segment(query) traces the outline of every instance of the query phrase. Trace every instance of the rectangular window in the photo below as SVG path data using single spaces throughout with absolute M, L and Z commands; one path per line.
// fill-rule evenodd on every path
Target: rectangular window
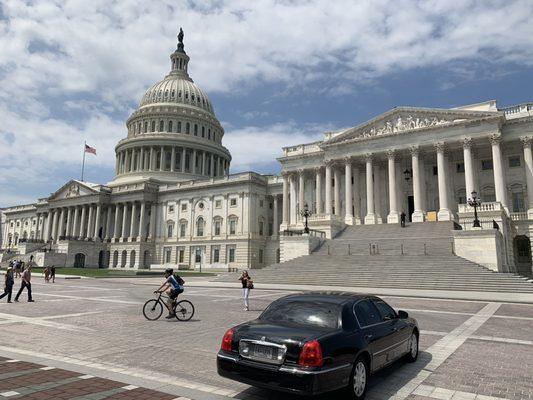
M 269 236 L 272 236 L 273 234 L 273 223 L 269 223 Z
M 171 253 L 172 249 L 169 247 L 165 247 L 164 250 L 164 262 L 166 263 L 170 263 L 171 261 Z
M 212 262 L 215 263 L 219 263 L 220 261 L 220 248 L 217 246 L 212 248 Z
M 215 236 L 219 236 L 220 235 L 221 227 L 221 222 L 219 221 L 215 221 L 215 233 L 214 231 Z
M 481 162 L 482 170 L 492 170 L 493 168 L 493 161 L 490 159 L 486 160 L 482 160 Z
M 181 223 L 180 226 L 180 237 L 185 237 L 186 233 L 186 223 Z
M 169 205 L 168 210 L 169 213 L 173 213 L 174 211 L 174 207 L 173 205 Z
M 202 262 L 202 252 L 201 248 L 196 248 L 195 253 L 195 263 L 197 263 L 197 264 Z
M 523 193 L 519 192 L 517 193 L 512 193 L 513 211 L 514 212 L 521 212 L 525 211 L 524 202 L 524 198 Z
M 519 167 L 520 167 L 521 163 L 520 162 L 520 157 L 518 156 L 512 156 L 508 158 L 508 164 L 510 168 Z
M 173 225 L 168 225 L 167 230 L 167 236 L 168 238 L 172 238 L 173 236 Z
M 230 205 L 231 207 L 235 207 L 237 204 L 237 199 L 235 198 L 231 198 L 230 201 Z
M 236 221 L 234 220 L 230 220 L 229 225 L 229 230 L 231 235 L 234 235 L 236 232 Z
M 459 173 L 464 173 L 465 171 L 465 167 L 463 162 L 459 163 L 457 163 L 456 166 L 456 172 Z
M 264 230 L 264 223 L 265 222 L 261 221 L 259 223 L 259 235 L 262 236 L 263 236 Z
M 187 204 L 185 203 L 184 202 L 181 206 L 181 211 L 187 211 Z
M 183 263 L 184 261 L 185 250 L 183 248 L 179 248 L 178 253 L 178 261 L 179 263 Z
M 215 203 L 215 208 L 221 208 L 222 206 L 222 201 L 220 200 L 216 200 Z
M 229 247 L 228 250 L 228 263 L 232 263 L 235 262 L 235 248 L 233 247 Z

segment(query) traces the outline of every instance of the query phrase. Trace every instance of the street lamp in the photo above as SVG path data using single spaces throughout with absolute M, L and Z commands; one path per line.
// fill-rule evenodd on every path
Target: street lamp
M 407 181 L 408 182 L 412 176 L 412 170 L 408 169 L 407 169 L 403 172 L 405 181 Z
M 481 204 L 481 200 L 477 197 L 477 193 L 476 191 L 472 191 L 471 196 L 472 196 L 468 201 L 468 205 L 474 208 L 474 218 L 473 227 L 475 228 L 479 228 L 481 227 L 480 222 L 478 218 L 477 209 Z
M 305 222 L 304 227 L 304 233 L 309 234 L 308 219 L 312 214 L 312 213 L 309 209 L 307 203 L 306 205 L 305 203 L 304 208 L 300 213 L 302 217 L 303 217 Z
M 53 239 L 51 237 L 49 240 L 49 252 L 51 252 L 52 248 Z

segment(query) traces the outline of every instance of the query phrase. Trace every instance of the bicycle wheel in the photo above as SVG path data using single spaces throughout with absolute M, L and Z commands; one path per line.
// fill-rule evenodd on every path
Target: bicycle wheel
M 163 311 L 163 306 L 160 301 L 153 299 L 149 300 L 144 304 L 143 309 L 143 314 L 145 318 L 151 321 L 157 320 L 162 315 Z
M 186 300 L 182 300 L 177 303 L 175 309 L 175 315 L 178 320 L 183 321 L 188 321 L 193 317 L 195 310 L 193 305 L 190 301 Z

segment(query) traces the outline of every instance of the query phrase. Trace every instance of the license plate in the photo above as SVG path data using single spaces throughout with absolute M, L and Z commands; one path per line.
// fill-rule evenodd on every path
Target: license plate
M 253 354 L 255 357 L 267 359 L 271 360 L 274 358 L 273 355 L 273 349 L 270 347 L 258 345 L 255 345 L 253 350 Z

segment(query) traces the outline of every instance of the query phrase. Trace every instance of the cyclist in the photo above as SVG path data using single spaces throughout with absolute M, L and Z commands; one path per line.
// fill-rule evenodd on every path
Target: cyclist
M 170 319 L 175 317 L 175 313 L 174 309 L 178 295 L 184 291 L 183 286 L 179 283 L 177 278 L 174 276 L 172 267 L 165 270 L 164 275 L 166 279 L 159 289 L 158 289 L 153 293 L 161 293 L 166 291 L 167 296 L 168 294 L 167 307 L 170 314 L 165 318 Z

